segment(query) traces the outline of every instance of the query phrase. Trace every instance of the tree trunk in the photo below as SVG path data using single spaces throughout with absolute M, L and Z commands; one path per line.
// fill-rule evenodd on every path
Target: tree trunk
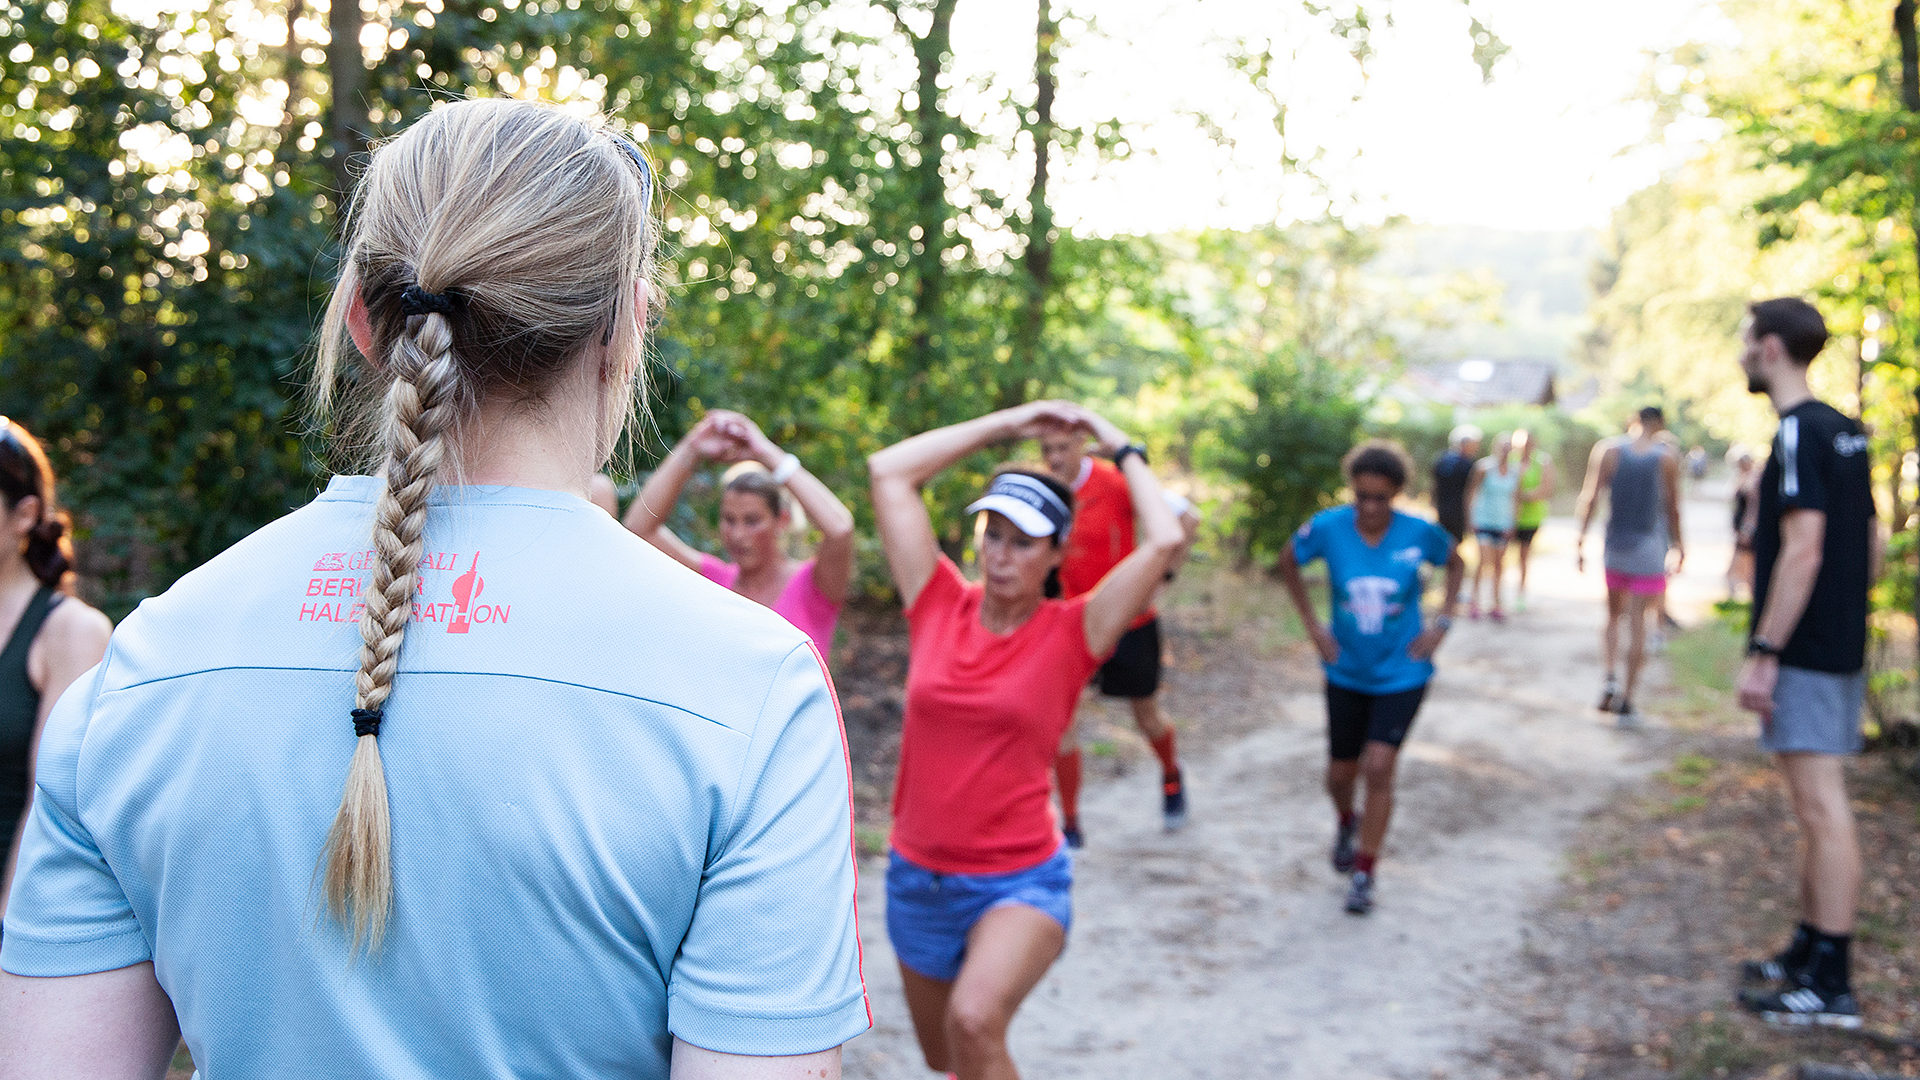
M 1046 302 L 1053 285 L 1054 225 L 1047 194 L 1050 151 L 1053 137 L 1052 111 L 1056 88 L 1054 68 L 1058 26 L 1052 16 L 1050 0 L 1037 0 L 1035 77 L 1036 95 L 1033 120 L 1028 126 L 1033 140 L 1035 160 L 1034 176 L 1028 199 L 1029 223 L 1023 262 L 1027 275 L 1025 304 L 1016 334 L 1012 368 L 1000 384 L 998 398 L 1002 409 L 1022 403 L 1027 397 L 1030 381 L 1040 373 Z
M 1916 0 L 1899 0 L 1894 9 L 1894 25 L 1900 48 L 1902 69 L 1901 92 L 1903 108 L 1911 112 L 1920 112 L 1920 38 L 1916 34 Z
M 329 132 L 336 189 L 342 200 L 351 193 L 353 182 L 353 160 L 364 148 L 369 115 L 365 97 L 367 74 L 359 38 L 365 21 L 359 0 L 331 0 L 327 54 L 331 91 Z
M 285 14 L 287 37 L 282 63 L 282 76 L 288 87 L 288 93 L 278 154 L 279 160 L 290 163 L 294 160 L 296 140 L 299 136 L 298 107 L 301 100 L 301 86 L 304 69 L 303 47 L 296 37 L 295 25 L 305 14 L 305 0 L 287 0 Z
M 925 35 L 912 40 L 919 68 L 915 128 L 918 139 L 918 160 L 914 168 L 915 224 L 920 236 L 914 239 L 911 261 L 915 274 L 915 306 L 911 369 L 915 388 L 938 366 L 938 359 L 945 348 L 945 271 L 942 255 L 946 230 L 951 214 L 941 170 L 944 158 L 943 140 L 952 127 L 939 104 L 939 80 L 950 55 L 950 23 L 958 0 L 934 0 L 931 25 Z

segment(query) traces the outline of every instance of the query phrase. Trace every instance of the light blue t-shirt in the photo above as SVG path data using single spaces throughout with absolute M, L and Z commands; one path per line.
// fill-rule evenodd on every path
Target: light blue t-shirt
M 355 745 L 350 709 L 375 480 L 343 476 L 310 505 L 266 527 L 146 602 L 116 630 L 104 661 L 60 699 L 40 742 L 36 794 L 6 917 L 0 967 L 29 977 L 85 974 L 153 960 L 197 1064 L 210 1077 L 376 1076 L 390 1078 L 668 1077 L 671 1037 L 733 1055 L 795 1055 L 835 1047 L 870 1026 L 857 949 L 848 760 L 831 684 L 807 638 L 777 615 L 681 567 L 588 503 L 565 493 L 507 488 L 442 488 L 429 517 L 422 583 L 380 739 L 391 805 L 395 902 L 382 949 L 357 959 L 317 893 L 316 868 Z
M 1424 564 L 1445 565 L 1451 550 L 1452 538 L 1435 522 L 1396 511 L 1378 547 L 1367 544 L 1356 527 L 1354 508 L 1350 505 L 1322 511 L 1300 528 L 1293 541 L 1296 562 L 1303 566 L 1314 558 L 1325 558 L 1333 598 L 1331 631 L 1340 648 L 1338 663 L 1323 665 L 1329 683 L 1366 694 L 1394 694 L 1426 684 L 1435 673 L 1432 661 L 1411 658 L 1407 649 L 1423 629 L 1420 608 Z

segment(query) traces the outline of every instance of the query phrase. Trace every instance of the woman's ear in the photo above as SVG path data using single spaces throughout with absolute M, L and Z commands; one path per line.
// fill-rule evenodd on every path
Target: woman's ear
M 368 312 L 358 288 L 350 282 L 344 282 L 344 286 L 351 289 L 346 315 L 349 334 L 356 348 L 364 358 L 373 363 L 379 363 L 373 347 L 374 338 Z
M 6 523 L 9 530 L 23 537 L 40 523 L 42 515 L 42 499 L 36 495 L 25 495 L 15 502 L 8 514 Z

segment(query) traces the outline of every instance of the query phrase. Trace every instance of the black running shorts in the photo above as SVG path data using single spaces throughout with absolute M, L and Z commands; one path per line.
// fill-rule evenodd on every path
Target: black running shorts
M 1329 723 L 1330 755 L 1334 761 L 1357 761 L 1367 742 L 1380 742 L 1398 748 L 1407 736 L 1426 691 L 1426 685 L 1384 695 L 1367 694 L 1328 683 L 1325 688 Z
M 1162 646 L 1157 618 L 1127 632 L 1120 638 L 1113 655 L 1098 669 L 1097 678 L 1100 692 L 1105 695 L 1132 699 L 1152 697 L 1160 686 Z

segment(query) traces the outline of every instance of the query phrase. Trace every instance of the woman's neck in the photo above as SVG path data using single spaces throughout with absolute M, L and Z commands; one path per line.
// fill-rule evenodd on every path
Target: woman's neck
M 980 610 L 980 620 L 983 627 L 992 633 L 1003 635 L 1010 633 L 1031 618 L 1043 601 L 1043 596 L 1024 596 L 1017 599 L 998 598 L 989 593 L 983 595 Z
M 35 591 L 42 584 L 32 571 L 24 557 L 17 551 L 0 557 L 0 596 L 12 596 L 18 593 Z
M 738 580 L 739 587 L 744 591 L 753 587 L 776 583 L 783 583 L 790 574 L 792 562 L 784 553 L 777 552 L 770 558 L 762 560 L 750 568 L 743 565 Z
M 536 408 L 509 401 L 485 401 L 467 428 L 469 435 L 459 448 L 465 483 L 484 486 L 508 486 L 560 491 L 586 497 L 588 479 L 599 469 L 598 436 L 601 424 L 598 399 L 586 392 L 558 389 Z

